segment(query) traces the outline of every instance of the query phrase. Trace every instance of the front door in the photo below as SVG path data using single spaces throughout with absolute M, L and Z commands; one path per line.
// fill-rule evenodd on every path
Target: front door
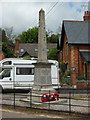
M 12 89 L 13 82 L 11 76 L 11 69 L 4 69 L 2 73 L 2 84 L 4 89 Z

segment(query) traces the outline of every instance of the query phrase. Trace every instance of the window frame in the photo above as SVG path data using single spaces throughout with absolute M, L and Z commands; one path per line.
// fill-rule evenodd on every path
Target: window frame
M 33 67 L 16 67 L 16 75 L 34 75 L 34 68 Z M 28 74 L 26 74 L 26 71 L 28 69 L 32 71 L 28 71 Z M 17 71 L 17 70 L 20 70 L 20 71 Z M 24 71 L 22 71 L 24 69 Z M 26 70 L 25 69 L 26 69 Z

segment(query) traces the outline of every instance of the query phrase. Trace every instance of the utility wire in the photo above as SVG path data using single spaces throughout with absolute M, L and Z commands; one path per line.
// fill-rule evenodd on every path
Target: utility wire
M 53 2 L 51 2 L 46 11 L 47 11 L 56 3 Z
M 52 10 L 58 3 L 57 1 L 47 13 L 45 16 L 47 16 Z
M 53 9 L 59 2 L 56 2 L 47 13 L 45 16 L 46 17 Z M 38 24 L 37 22 L 36 27 Z
M 57 2 L 60 3 L 55 9 L 51 15 L 53 15 L 58 7 L 59 7 L 64 3 L 62 2 Z M 46 18 L 46 22 L 48 17 L 48 15 Z M 59 21 L 58 19 L 57 22 Z M 50 15 L 50 14 L 49 13 L 49 15 Z M 56 18 L 57 20 L 57 17 Z M 46 26 L 47 26 L 47 25 L 46 24 Z
M 53 16 L 53 14 L 56 10 L 57 8 L 61 6 L 63 2 L 60 2 L 60 5 L 56 7 L 56 8 L 52 14 Z M 58 1 L 58 3 L 59 3 L 59 2 Z M 47 15 L 47 14 L 46 13 L 46 15 Z

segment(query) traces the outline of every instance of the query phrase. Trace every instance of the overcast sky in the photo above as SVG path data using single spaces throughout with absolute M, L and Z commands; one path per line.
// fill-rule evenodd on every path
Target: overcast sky
M 0 27 L 3 28 L 8 28 L 13 27 L 14 32 L 18 34 L 22 33 L 22 32 L 27 30 L 28 29 L 33 27 L 38 26 L 39 11 L 42 7 L 45 11 L 46 17 L 45 15 L 46 21 L 46 29 L 53 32 L 54 33 L 59 33 L 60 29 L 61 29 L 62 21 L 65 20 L 83 20 L 84 11 L 88 9 L 87 4 L 89 0 L 75 0 L 78 2 L 74 2 L 74 0 L 51 0 L 46 0 L 42 2 L 42 0 L 8 0 L 0 0 Z

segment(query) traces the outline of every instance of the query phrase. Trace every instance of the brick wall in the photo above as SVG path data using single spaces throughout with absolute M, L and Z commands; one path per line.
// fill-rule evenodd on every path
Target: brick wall
M 62 52 L 63 60 L 62 58 L 63 62 L 65 62 L 67 61 L 66 49 L 66 46 L 67 38 L 65 34 L 64 39 L 63 48 Z
M 77 85 L 76 80 L 76 79 L 79 74 L 79 73 L 83 73 L 81 74 L 85 73 L 85 60 L 84 59 L 79 52 L 79 50 L 90 50 L 90 45 L 68 45 L 68 49 L 67 46 L 67 38 L 65 34 L 64 38 L 63 49 L 60 54 L 60 62 L 67 62 L 68 64 L 68 68 L 69 66 L 68 71 L 72 72 L 71 73 L 72 81 L 72 85 Z M 90 71 L 90 64 L 87 64 L 87 71 Z M 75 71 L 72 71 L 73 68 L 75 68 Z M 65 51 L 69 50 L 68 51 L 68 52 Z
M 77 82 L 77 88 L 87 88 L 85 89 L 90 88 L 90 82 Z
M 78 74 L 78 50 L 76 46 L 74 45 L 71 46 L 71 52 L 70 50 L 71 53 L 71 57 L 70 55 L 71 59 L 70 61 L 71 63 L 71 69 L 70 67 L 71 71 L 72 83 L 72 85 L 76 85 L 76 78 Z M 74 68 L 75 70 L 76 71 L 73 70 Z

